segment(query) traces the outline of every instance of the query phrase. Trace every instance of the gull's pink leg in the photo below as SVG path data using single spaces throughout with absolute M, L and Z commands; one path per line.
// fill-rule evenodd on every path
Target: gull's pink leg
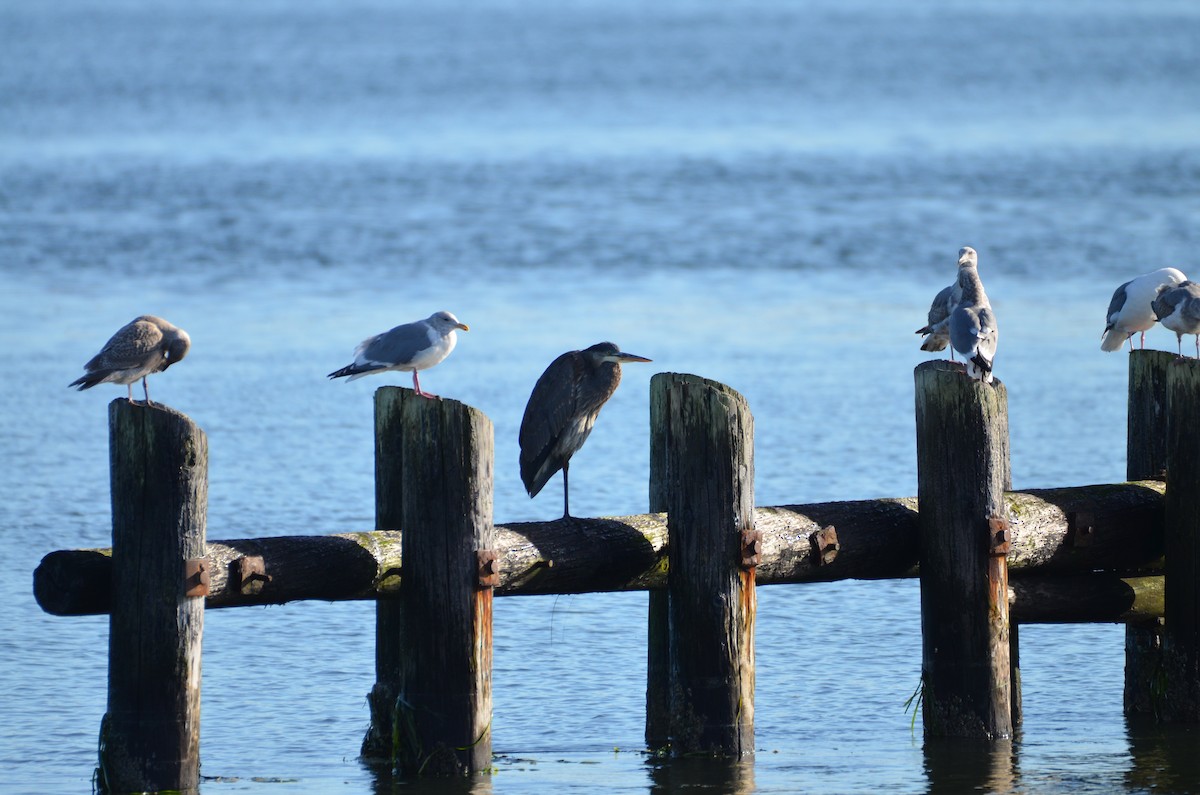
M 436 395 L 422 391 L 419 382 L 418 371 L 414 370 L 413 375 L 414 389 L 417 395 L 427 398 L 438 398 Z

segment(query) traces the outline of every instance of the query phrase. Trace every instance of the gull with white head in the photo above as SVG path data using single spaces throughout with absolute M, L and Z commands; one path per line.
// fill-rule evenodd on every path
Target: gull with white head
M 456 330 L 468 331 L 469 327 L 447 311 L 439 311 L 425 319 L 400 325 L 365 340 L 354 350 L 355 362 L 327 375 L 331 379 L 349 376 L 348 382 L 371 374 L 392 371 L 412 372 L 414 389 L 417 395 L 428 398 L 438 397 L 421 389 L 418 372 L 439 364 L 453 351 L 457 342 Z
M 1137 277 L 1120 285 L 1113 294 L 1106 317 L 1106 325 L 1102 335 L 1101 349 L 1109 353 L 1120 349 L 1126 340 L 1130 340 L 1130 350 L 1133 350 L 1132 335 L 1140 332 L 1140 347 L 1144 348 L 1145 331 L 1151 328 L 1157 319 L 1151 304 L 1158 296 L 1161 288 L 1169 288 L 1183 283 L 1187 277 L 1176 268 L 1162 268 Z
M 992 365 L 998 342 L 998 328 L 995 316 L 978 273 L 977 251 L 970 247 L 964 247 L 959 251 L 957 288 L 960 292 L 960 298 L 948 320 L 950 343 L 964 358 L 968 376 L 987 383 L 993 382 Z

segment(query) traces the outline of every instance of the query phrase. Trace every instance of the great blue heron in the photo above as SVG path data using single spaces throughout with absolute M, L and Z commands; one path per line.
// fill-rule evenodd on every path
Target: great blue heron
M 1197 358 L 1200 359 L 1200 283 L 1185 281 L 1173 287 L 1160 286 L 1158 295 L 1152 303 L 1152 309 L 1162 325 L 1176 333 L 1179 356 L 1183 357 L 1181 339 L 1184 334 L 1196 335 Z
M 1130 349 L 1133 350 L 1132 335 L 1140 332 L 1140 342 L 1143 349 L 1145 332 L 1153 326 L 1157 318 L 1150 304 L 1158 297 L 1161 287 L 1169 288 L 1180 284 L 1188 278 L 1176 268 L 1162 268 L 1142 275 L 1122 284 L 1114 291 L 1106 316 L 1106 324 L 1102 337 L 1101 349 L 1109 353 L 1120 349 L 1126 340 L 1130 340 Z
M 993 380 L 992 365 L 998 342 L 998 330 L 996 319 L 978 273 L 977 251 L 970 247 L 963 247 L 959 252 L 958 288 L 961 296 L 947 321 L 951 345 L 965 358 L 967 374 L 972 378 L 989 383 Z
M 349 382 L 370 374 L 391 371 L 412 371 L 415 394 L 432 399 L 438 396 L 422 391 L 417 372 L 433 367 L 442 361 L 452 352 L 457 342 L 456 330 L 468 331 L 469 327 L 448 311 L 439 311 L 423 320 L 404 324 L 365 340 L 356 347 L 354 362 L 328 375 L 330 379 L 348 376 Z
M 190 337 L 185 331 L 156 316 L 142 315 L 119 329 L 107 342 L 98 354 L 85 364 L 85 375 L 68 385 L 83 390 L 101 383 L 113 383 L 127 385 L 129 402 L 133 403 L 132 384 L 138 380 L 142 380 L 146 404 L 150 405 L 146 376 L 163 371 L 186 356 L 190 348 Z
M 569 489 L 568 474 L 570 457 L 586 442 L 601 409 L 620 384 L 622 362 L 650 362 L 647 358 L 623 352 L 612 342 L 602 342 L 581 351 L 570 351 L 556 358 L 537 381 L 526 407 L 519 434 L 521 478 L 531 498 L 537 495 L 551 477 L 561 469 L 564 483 L 564 518 L 569 518 Z

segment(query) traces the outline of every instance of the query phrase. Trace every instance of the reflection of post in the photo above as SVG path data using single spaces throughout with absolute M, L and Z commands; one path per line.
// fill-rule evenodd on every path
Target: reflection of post
M 1003 383 L 986 384 L 966 377 L 959 366 L 941 361 L 924 363 L 915 370 L 919 521 L 921 540 L 920 578 L 923 645 L 923 714 L 926 736 L 1000 738 L 1012 735 L 1011 681 L 1006 559 L 1009 543 L 1004 488 L 1009 478 L 1007 400 Z
M 670 742 L 673 754 L 751 755 L 754 750 L 754 669 L 755 573 L 760 545 L 754 530 L 753 477 L 753 419 L 743 397 L 729 387 L 695 376 L 659 373 L 654 379 L 667 379 L 667 489 L 670 565 L 668 577 L 669 615 Z
M 1132 351 L 1129 357 L 1127 424 L 1127 480 L 1164 479 L 1166 468 L 1167 417 L 1166 404 L 1166 384 L 1168 367 L 1177 357 L 1169 352 L 1143 349 Z M 1151 715 L 1155 710 L 1152 696 L 1154 678 L 1161 665 L 1161 620 L 1138 623 L 1132 622 L 1126 625 L 1124 707 L 1126 715 L 1140 714 Z M 1148 538 L 1145 543 L 1161 546 L 1162 538 Z
M 202 630 L 210 562 L 205 561 L 208 451 L 205 433 L 183 414 L 160 406 L 143 406 L 121 399 L 110 404 L 110 445 L 113 525 L 112 604 L 110 627 L 108 709 L 101 732 L 99 777 L 103 790 L 112 792 L 177 790 L 194 793 L 199 784 L 199 742 Z
M 1195 728 L 1191 726 L 1166 724 L 1148 720 L 1129 720 L 1126 725 L 1131 763 L 1125 775 L 1125 790 L 1131 792 L 1154 792 L 1171 793 L 1194 792 L 1200 777 L 1200 754 L 1197 754 Z
M 971 792 L 1011 792 L 1020 782 L 1015 766 L 1016 758 L 1011 740 L 986 741 L 966 740 L 958 738 L 927 738 L 923 748 L 928 785 L 926 792 L 930 794 L 958 795 Z
M 1162 656 L 1165 685 L 1161 708 L 1161 717 L 1170 722 L 1200 722 L 1200 444 L 1200 360 L 1180 359 L 1169 367 L 1167 381 L 1167 484 L 1165 506 L 1165 630 Z
M 754 764 L 752 759 L 739 759 L 724 757 L 676 757 L 668 759 L 651 757 L 648 762 L 651 784 L 650 795 L 673 795 L 686 792 L 710 792 L 725 795 L 749 795 L 755 791 Z

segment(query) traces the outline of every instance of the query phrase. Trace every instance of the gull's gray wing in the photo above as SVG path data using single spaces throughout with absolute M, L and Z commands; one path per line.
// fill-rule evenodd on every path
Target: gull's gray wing
M 430 336 L 431 326 L 426 320 L 403 324 L 363 342 L 355 352 L 357 360 L 387 366 L 410 363 L 423 351 L 432 345 Z

